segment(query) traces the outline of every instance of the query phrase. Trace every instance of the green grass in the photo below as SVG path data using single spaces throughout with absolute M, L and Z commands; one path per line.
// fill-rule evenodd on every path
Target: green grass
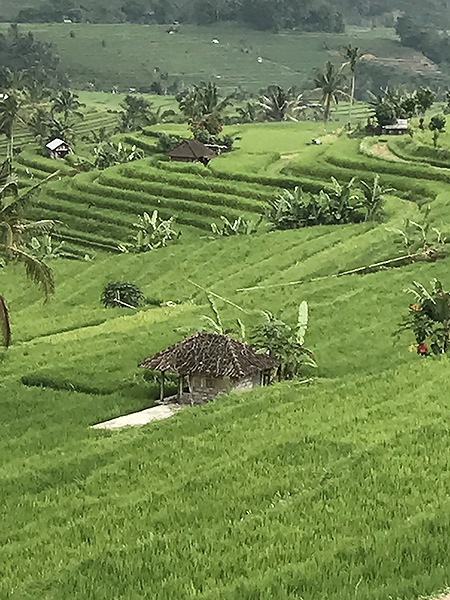
M 431 596 L 449 586 L 449 448 L 448 358 L 424 359 L 410 351 L 411 336 L 391 337 L 412 299 L 403 291 L 415 280 L 425 284 L 437 276 L 448 290 L 450 258 L 362 275 L 334 277 L 337 273 L 398 255 L 399 251 L 389 227 L 400 227 L 405 217 L 419 222 L 422 201 L 430 202 L 432 224 L 446 227 L 450 219 L 446 171 L 423 164 L 388 162 L 360 153 L 360 139 L 347 140 L 331 123 L 238 126 L 239 141 L 236 151 L 211 162 L 211 168 L 148 159 L 99 173 L 66 177 L 48 186 L 32 214 L 58 215 L 67 223 L 66 244 L 78 252 L 96 247 L 97 259 L 84 261 L 52 260 L 57 285 L 55 296 L 46 304 L 16 264 L 0 271 L 0 289 L 9 303 L 14 338 L 12 347 L 0 356 L 0 501 L 3 509 L 0 537 L 0 597 L 10 600 L 107 600 L 114 598 L 173 600 L 312 600 L 323 595 L 344 600 L 412 599 Z M 240 305 L 245 313 L 218 301 L 224 322 L 232 326 L 238 316 L 250 327 L 266 309 L 294 324 L 300 300 L 308 300 L 310 320 L 306 344 L 314 350 L 319 366 L 310 383 L 288 382 L 242 394 L 232 393 L 200 408 L 187 408 L 170 419 L 141 428 L 111 432 L 89 430 L 89 425 L 153 405 L 158 393 L 157 383 L 146 381 L 137 361 L 182 338 L 208 311 L 205 297 L 192 280 Z M 286 185 L 326 185 L 332 175 L 346 181 L 353 176 L 368 178 L 379 172 L 383 182 L 400 190 L 387 198 L 385 222 L 319 227 L 216 239 L 205 234 L 213 210 L 232 210 L 227 201 L 236 197 L 241 208 L 258 206 Z M 186 228 L 179 243 L 143 255 L 102 253 L 116 237 L 127 235 L 140 206 L 150 210 L 158 198 L 167 211 L 178 205 L 180 215 L 198 220 L 196 227 Z M 146 296 L 162 300 L 162 307 L 104 309 L 99 300 L 104 285 L 122 279 L 138 284 Z M 22 156 L 22 166 L 45 174 L 48 163 L 27 153 Z M 27 387 L 20 382 L 22 377 L 48 382 L 47 387 Z M 323 146 L 308 146 L 311 137 L 322 137 Z
M 287 87 L 294 85 L 302 87 L 311 79 L 313 70 L 319 68 L 339 50 L 349 42 L 380 58 L 385 57 L 412 58 L 412 50 L 400 46 L 393 29 L 367 29 L 349 28 L 346 34 L 303 33 L 295 32 L 276 34 L 249 30 L 232 24 L 219 24 L 208 27 L 182 25 L 180 35 L 167 35 L 167 26 L 122 24 L 109 25 L 95 24 L 24 24 L 24 30 L 30 29 L 38 39 L 55 44 L 61 59 L 61 67 L 70 77 L 73 87 L 85 88 L 90 81 L 98 88 L 108 90 L 117 85 L 123 90 L 147 86 L 154 80 L 156 67 L 176 78 L 185 85 L 213 79 L 224 90 L 230 91 L 239 86 L 253 93 L 270 84 L 277 84 Z M 221 44 L 212 44 L 213 38 L 218 38 Z M 8 26 L 3 24 L 0 31 Z

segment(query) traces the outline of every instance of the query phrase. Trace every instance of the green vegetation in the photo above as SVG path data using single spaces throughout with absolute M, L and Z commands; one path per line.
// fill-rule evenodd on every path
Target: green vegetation
M 313 79 L 314 71 L 319 68 L 337 52 L 351 43 L 379 60 L 360 64 L 357 87 L 360 99 L 363 89 L 379 90 L 380 85 L 392 87 L 394 79 L 403 80 L 421 75 L 441 81 L 443 77 L 433 69 L 422 66 L 417 76 L 417 52 L 400 45 L 393 29 L 377 28 L 349 28 L 346 34 L 292 32 L 280 34 L 254 31 L 232 24 L 221 24 L 205 27 L 184 24 L 177 35 L 168 35 L 167 26 L 123 24 L 52 23 L 23 25 L 24 30 L 30 29 L 37 39 L 54 44 L 60 59 L 60 69 L 67 74 L 74 89 L 120 90 L 127 92 L 132 88 L 142 92 L 156 92 L 154 84 L 160 82 L 169 93 L 176 93 L 187 85 L 211 79 L 226 93 L 234 92 L 236 88 L 256 94 L 263 88 L 277 84 L 286 90 L 296 84 L 301 90 Z M 213 44 L 212 39 L 218 39 L 219 44 Z M 6 23 L 0 30 L 7 31 Z M 137 58 L 135 48 L 140 48 Z
M 0 270 L 0 289 L 10 309 L 13 343 L 1 356 L 0 493 L 3 520 L 0 569 L 0 596 L 7 598 L 106 600 L 115 597 L 143 599 L 310 600 L 324 594 L 344 600 L 410 599 L 435 595 L 448 584 L 450 557 L 445 551 L 450 530 L 448 491 L 448 357 L 444 354 L 422 357 L 410 350 L 410 331 L 393 338 L 403 314 L 411 282 L 443 281 L 428 295 L 445 309 L 417 343 L 448 343 L 448 253 L 450 134 L 443 130 L 438 151 L 432 147 L 432 132 L 413 119 L 414 139 L 348 138 L 340 127 L 348 122 L 349 103 L 334 113 L 335 121 L 249 123 L 228 125 L 223 131 L 235 138 L 235 149 L 212 160 L 209 166 L 170 162 L 157 152 L 158 134 L 186 136 L 186 124 L 157 124 L 123 134 L 116 141 L 143 148 L 146 158 L 84 173 L 78 164 L 104 125 L 113 130 L 119 114 L 102 111 L 102 105 L 119 112 L 122 99 L 95 95 L 95 107 L 84 93 L 85 118 L 76 125 L 93 141 L 79 141 L 70 163 L 39 156 L 23 131 L 25 149 L 17 158 L 20 187 L 27 192 L 26 175 L 40 182 L 61 166 L 61 180 L 47 182 L 27 216 L 61 220 L 53 239 L 65 241 L 60 251 L 85 260 L 47 259 L 57 283 L 54 297 L 44 305 L 39 291 L 29 286 L 15 261 Z M 234 392 L 202 407 L 186 408 L 173 417 L 142 428 L 109 432 L 89 429 L 89 425 L 154 405 L 160 393 L 156 381 L 137 367 L 138 361 L 180 339 L 186 329 L 201 323 L 212 307 L 217 327 L 238 322 L 260 348 L 271 348 L 283 362 L 285 381 L 247 393 Z M 250 235 L 233 235 L 254 224 L 283 190 L 350 200 L 356 181 L 360 187 L 360 222 L 269 231 L 262 226 Z M 119 245 L 129 242 L 140 214 L 141 242 L 165 221 L 183 231 L 178 244 L 144 242 L 157 247 L 143 253 L 118 253 Z M 352 120 L 366 120 L 368 106 L 352 106 Z M 415 312 L 436 317 L 424 296 Z M 211 235 L 211 223 L 222 223 L 229 235 Z M 438 237 L 437 252 L 430 253 L 433 232 Z M 398 237 L 408 240 L 399 252 Z
M 417 345 L 417 353 L 423 356 L 429 354 L 428 343 L 432 353 L 438 355 L 447 352 L 450 338 L 450 294 L 444 291 L 441 282 L 435 279 L 432 283 L 432 288 L 431 292 L 418 282 L 414 282 L 414 288 L 410 291 L 414 294 L 416 302 L 409 305 L 409 313 L 402 322 L 398 333 L 407 330 L 412 330 L 414 334 Z
M 135 308 L 142 304 L 145 298 L 141 290 L 134 284 L 127 282 L 110 282 L 105 287 L 102 293 L 101 300 L 105 307 L 127 306 L 129 308 Z

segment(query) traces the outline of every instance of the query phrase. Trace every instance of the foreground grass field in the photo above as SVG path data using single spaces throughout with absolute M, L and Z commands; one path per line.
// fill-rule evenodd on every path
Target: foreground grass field
M 185 200 L 191 215 L 202 197 L 202 186 L 209 186 L 209 203 L 232 197 L 249 207 L 264 205 L 264 196 L 295 182 L 311 187 L 325 185 L 333 174 L 341 180 L 381 174 L 383 182 L 397 190 L 387 201 L 385 222 L 311 228 L 214 239 L 197 225 L 177 244 L 144 255 L 99 253 L 94 261 L 52 260 L 57 283 L 56 295 L 46 305 L 16 267 L 0 270 L 0 288 L 10 307 L 15 342 L 0 361 L 0 501 L 3 509 L 0 533 L 0 597 L 7 599 L 74 600 L 146 599 L 311 600 L 323 595 L 346 600 L 412 599 L 436 594 L 450 585 L 449 439 L 448 358 L 424 359 L 409 351 L 410 337 L 392 338 L 411 298 L 404 291 L 414 279 L 426 285 L 435 276 L 449 288 L 449 259 L 360 275 L 333 277 L 339 272 L 398 255 L 395 235 L 386 228 L 401 225 L 406 217 L 421 221 L 420 205 L 431 204 L 431 223 L 448 232 L 449 202 L 446 167 L 382 159 L 367 152 L 377 140 L 346 139 L 335 127 L 308 123 L 242 126 L 237 151 L 210 163 L 213 169 L 186 169 L 145 161 L 105 172 L 91 189 L 109 188 L 109 202 L 119 204 L 121 189 L 128 195 L 122 202 L 151 201 L 146 186 L 165 175 L 166 188 L 189 189 L 198 196 Z M 192 282 L 198 283 L 241 306 L 243 312 L 219 301 L 223 319 L 232 326 L 238 316 L 249 326 L 259 318 L 259 310 L 269 310 L 294 323 L 300 300 L 308 300 L 310 315 L 307 345 L 314 350 L 319 366 L 308 383 L 287 382 L 241 395 L 233 393 L 201 408 L 186 408 L 170 419 L 140 429 L 106 432 L 88 429 L 91 424 L 153 405 L 158 385 L 145 379 L 136 362 L 184 336 L 207 312 L 205 296 Z M 103 308 L 99 300 L 103 286 L 111 280 L 129 280 L 139 285 L 147 296 L 163 301 L 162 307 L 138 310 Z M 49 202 L 75 222 L 94 240 L 84 198 L 95 200 L 86 187 L 64 201 L 62 194 L 77 189 L 77 177 L 54 186 Z M 113 210 L 97 205 L 98 223 Z M 308 139 L 321 136 L 323 146 L 307 146 Z M 129 218 L 121 203 L 114 218 Z M 415 147 L 401 150 L 417 157 Z M 133 181 L 145 190 L 132 192 Z

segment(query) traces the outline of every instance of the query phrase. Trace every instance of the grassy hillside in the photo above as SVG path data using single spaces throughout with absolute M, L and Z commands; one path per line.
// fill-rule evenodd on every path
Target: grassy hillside
M 41 40 L 54 43 L 61 58 L 61 69 L 70 76 L 73 87 L 85 88 L 90 81 L 99 89 L 110 90 L 116 85 L 121 89 L 148 87 L 156 77 L 155 68 L 168 73 L 172 78 L 177 78 L 182 86 L 206 80 L 213 80 L 226 91 L 232 91 L 239 86 L 250 92 L 256 92 L 267 85 L 276 84 L 286 87 L 296 85 L 303 88 L 310 80 L 314 70 L 322 67 L 325 61 L 335 56 L 337 51 L 350 42 L 380 59 L 390 57 L 389 70 L 395 69 L 395 59 L 404 59 L 403 67 L 418 70 L 419 56 L 410 49 L 401 46 L 393 29 L 349 29 L 347 34 L 301 33 L 297 32 L 277 34 L 248 30 L 235 25 L 221 24 L 206 27 L 182 26 L 179 34 L 167 35 L 167 26 L 121 24 L 115 25 L 61 24 L 24 24 L 23 29 L 29 29 Z M 212 39 L 219 39 L 219 44 L 212 43 Z M 0 31 L 8 26 L 3 24 Z
M 395 237 L 386 227 L 400 226 L 406 217 L 420 221 L 420 205 L 431 204 L 431 222 L 448 232 L 450 169 L 413 161 L 421 152 L 404 144 L 412 159 L 400 161 L 386 139 L 346 139 L 333 123 L 242 125 L 236 151 L 211 162 L 211 170 L 145 161 L 103 172 L 96 181 L 66 178 L 52 187 L 37 209 L 49 211 L 45 201 L 92 240 L 125 231 L 136 203 L 154 206 L 152 197 L 187 210 L 205 223 L 213 216 L 197 209 L 228 209 L 252 215 L 278 187 L 301 182 L 305 187 L 324 186 L 333 174 L 343 181 L 355 176 L 367 179 L 380 172 L 383 183 L 398 190 L 388 198 L 385 221 L 212 239 L 196 224 L 179 243 L 143 255 L 98 253 L 96 261 L 52 260 L 58 290 L 47 305 L 16 265 L 0 270 L 0 289 L 9 302 L 14 336 L 13 346 L 1 355 L 0 498 L 3 507 L 0 552 L 0 596 L 7 599 L 74 600 L 144 599 L 311 600 L 323 594 L 344 600 L 408 600 L 438 593 L 449 585 L 448 426 L 447 357 L 424 359 L 408 349 L 413 340 L 404 334 L 397 342 L 392 336 L 411 299 L 404 291 L 414 279 L 426 284 L 436 276 L 449 288 L 449 259 L 360 275 L 333 277 L 336 273 L 398 254 Z M 314 350 L 320 366 L 309 383 L 289 382 L 239 395 L 235 392 L 203 407 L 184 409 L 171 419 L 138 429 L 107 432 L 89 429 L 89 425 L 152 405 L 159 389 L 136 365 L 139 360 L 179 339 L 208 312 L 204 294 L 192 282 L 198 283 L 238 304 L 244 312 L 218 302 L 224 321 L 232 325 L 238 315 L 248 326 L 256 321 L 260 310 L 269 310 L 294 323 L 300 300 L 307 299 L 311 315 L 306 344 Z M 104 285 L 111 280 L 131 280 L 164 305 L 140 310 L 103 308 L 99 300 Z M 307 146 L 310 137 L 321 137 L 323 146 Z M 22 384 L 21 377 L 28 383 L 45 382 L 45 388 Z M 182 189 L 191 191 L 191 197 L 179 197 Z

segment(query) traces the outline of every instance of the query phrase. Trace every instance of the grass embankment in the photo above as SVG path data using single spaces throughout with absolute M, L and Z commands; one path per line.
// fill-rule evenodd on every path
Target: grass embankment
M 324 146 L 308 146 L 312 125 L 245 126 L 239 150 L 212 163 L 213 170 L 146 161 L 105 171 L 104 189 L 118 189 L 129 180 L 129 194 L 151 195 L 146 187 L 158 177 L 170 189 L 173 176 L 199 197 L 207 188 L 212 197 L 235 196 L 248 207 L 263 201 L 279 181 L 326 183 L 332 175 L 348 180 L 354 174 L 366 179 L 380 171 L 383 181 L 405 194 L 405 199 L 389 197 L 385 223 L 327 226 L 213 240 L 201 236 L 144 255 L 101 256 L 94 262 L 54 261 L 57 295 L 45 305 L 16 266 L 0 272 L 0 291 L 8 298 L 15 342 L 1 361 L 0 496 L 3 508 L 2 544 L 0 544 L 0 593 L 6 598 L 109 600 L 110 598 L 310 600 L 324 594 L 346 600 L 383 600 L 394 596 L 403 600 L 430 595 L 449 585 L 450 555 L 446 550 L 450 533 L 448 497 L 448 420 L 450 411 L 446 390 L 448 359 L 420 359 L 407 345 L 413 340 L 391 338 L 411 299 L 403 291 L 414 279 L 425 283 L 437 276 L 448 287 L 449 258 L 431 265 L 422 263 L 365 275 L 331 276 L 399 253 L 387 225 L 399 226 L 406 217 L 420 221 L 418 185 L 426 191 L 434 223 L 447 222 L 446 183 L 434 177 L 435 170 L 426 166 L 418 170 L 418 180 L 409 164 L 399 173 L 397 165 L 359 153 L 359 140 L 323 135 Z M 311 384 L 286 383 L 240 395 L 233 394 L 200 408 L 186 409 L 167 421 L 137 430 L 104 433 L 87 428 L 94 423 L 152 405 L 158 385 L 145 381 L 137 361 L 181 338 L 206 312 L 204 295 L 188 279 L 212 289 L 240 305 L 245 313 L 219 303 L 225 322 L 231 325 L 238 316 L 251 326 L 260 310 L 269 310 L 294 323 L 300 300 L 309 301 L 310 324 L 306 341 L 320 364 Z M 98 301 L 103 287 L 111 280 L 135 281 L 147 296 L 177 305 L 133 311 L 129 309 L 104 309 Z M 80 228 L 89 221 L 81 215 L 89 184 L 97 189 L 87 176 L 84 188 L 60 209 L 80 219 Z M 99 214 L 111 217 L 110 225 L 126 227 L 111 219 L 130 217 L 111 190 L 108 208 L 92 205 Z M 258 160 L 279 155 L 261 175 L 246 168 L 255 162 L 248 149 L 264 138 Z M 47 388 L 28 388 L 20 382 L 22 376 L 46 378 Z M 281 174 L 288 155 L 294 158 L 289 174 Z M 82 184 L 77 175 L 68 191 Z M 185 198 L 194 213 L 195 199 Z M 144 191 L 132 191 L 137 181 Z M 74 386 L 57 392 L 53 387 Z M 69 207 L 78 205 L 78 216 Z

